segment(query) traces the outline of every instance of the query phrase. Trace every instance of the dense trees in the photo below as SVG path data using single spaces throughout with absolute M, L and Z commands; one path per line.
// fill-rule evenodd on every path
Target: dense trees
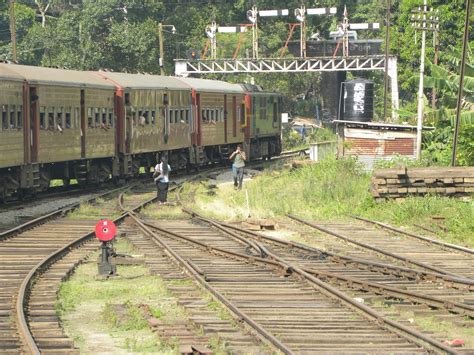
M 262 19 L 259 24 L 260 34 L 260 49 L 265 56 L 277 56 L 288 35 L 288 22 L 295 22 L 292 11 L 301 5 L 301 0 L 150 0 L 146 1 L 128 0 L 16 0 L 15 7 L 19 62 L 24 64 L 58 66 L 85 70 L 108 69 L 119 71 L 158 73 L 158 22 L 176 26 L 176 35 L 165 27 L 165 60 L 167 73 L 173 73 L 173 58 L 186 56 L 191 47 L 204 56 L 207 39 L 203 30 L 213 20 L 222 25 L 249 23 L 245 13 L 255 3 L 260 9 L 290 8 L 290 18 Z M 392 1 L 391 40 L 390 51 L 399 57 L 400 95 L 404 112 L 415 112 L 416 102 L 417 75 L 419 63 L 420 43 L 411 26 L 411 10 L 422 4 L 422 0 Z M 449 73 L 450 82 L 455 82 L 455 76 L 459 69 L 459 63 L 452 59 L 460 48 L 464 14 L 464 0 L 428 0 L 429 4 L 438 10 L 440 19 L 439 56 L 439 65 L 426 68 L 432 78 Z M 338 25 L 346 5 L 352 22 L 378 22 L 385 25 L 386 0 L 304 0 L 305 7 L 338 6 L 338 15 L 308 18 L 308 35 L 318 32 L 324 37 Z M 317 96 L 319 75 L 313 74 L 260 75 L 253 78 L 256 82 L 285 94 L 289 103 L 297 97 L 314 90 Z M 235 34 L 218 34 L 219 57 L 246 56 L 251 50 L 251 33 L 240 36 Z M 0 59 L 11 60 L 8 2 L 4 0 L 0 5 Z M 449 101 L 453 91 L 438 88 L 437 121 L 449 120 L 453 107 Z M 434 62 L 435 50 L 431 36 L 427 37 L 427 60 Z M 363 37 L 384 37 L 383 28 L 380 32 L 362 31 L 359 35 Z M 382 78 L 381 73 L 358 73 L 372 78 L 381 85 Z M 225 80 L 242 81 L 251 79 L 245 75 L 227 76 Z M 381 86 L 378 84 L 377 113 L 381 113 Z M 427 108 L 431 99 L 431 90 L 426 88 Z M 299 40 L 298 29 L 292 39 Z M 472 110 L 472 106 L 465 106 L 466 111 Z M 428 86 L 433 86 L 434 81 L 428 81 Z M 469 79 L 465 85 L 473 85 Z M 307 107 L 307 104 L 292 107 Z M 471 44 L 474 36 L 471 30 Z M 237 46 L 241 50 L 236 54 Z

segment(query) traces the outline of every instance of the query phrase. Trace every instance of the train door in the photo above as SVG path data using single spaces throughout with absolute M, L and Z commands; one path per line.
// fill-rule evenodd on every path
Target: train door
M 117 89 L 114 94 L 114 111 L 115 117 L 113 118 L 115 121 L 116 135 L 115 137 L 116 153 L 117 157 L 119 153 L 125 153 L 124 136 L 124 115 L 123 104 L 124 106 L 123 97 L 123 89 Z
M 201 103 L 201 97 L 199 93 L 195 95 L 196 96 L 197 116 L 196 114 L 197 120 L 197 145 L 200 146 L 202 142 L 202 138 L 201 133 L 202 135 L 201 126 L 202 122 Z
M 164 143 L 167 144 L 168 142 L 170 130 L 170 119 L 169 98 L 169 94 L 164 92 L 163 97 L 163 107 L 164 127 L 164 137 L 163 135 Z
M 30 104 L 29 91 L 29 84 L 25 81 L 23 85 L 23 92 L 22 103 L 24 110 L 18 111 L 22 116 L 18 118 L 18 127 L 23 127 L 23 143 L 24 159 L 24 163 L 27 164 L 31 162 L 30 133 L 30 116 L 28 108 Z
M 233 96 L 232 99 L 232 133 L 233 137 L 236 137 L 237 135 L 237 101 L 236 96 Z
M 227 109 L 227 95 L 224 95 L 224 142 L 227 143 L 228 122 Z
M 86 156 L 86 138 L 87 128 L 86 116 L 85 95 L 85 90 L 82 89 L 80 92 L 80 113 L 81 145 L 81 158 L 85 158 Z
M 31 162 L 34 163 L 38 161 L 39 136 L 38 113 L 38 97 L 36 87 L 29 87 L 30 109 L 30 114 L 29 116 L 30 120 L 29 124 L 30 130 L 30 152 Z
M 133 128 L 133 116 L 132 112 L 131 103 L 130 93 L 125 93 L 125 153 L 130 153 L 131 151 L 131 147 Z
M 272 116 L 273 124 L 273 128 L 277 128 L 279 124 L 278 119 L 278 108 L 277 99 L 274 97 L 272 97 L 273 105 L 273 118 Z

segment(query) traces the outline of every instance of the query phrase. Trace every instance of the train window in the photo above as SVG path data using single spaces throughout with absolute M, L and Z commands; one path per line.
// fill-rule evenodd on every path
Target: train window
M 130 105 L 130 93 L 125 93 L 125 105 L 128 105 L 126 106 Z
M 240 121 L 242 125 L 242 126 L 246 126 L 247 122 L 246 123 L 245 110 L 245 104 L 241 104 L 240 113 Z
M 94 126 L 93 119 L 92 108 L 89 107 L 88 110 L 88 128 L 93 128 Z
M 48 129 L 51 130 L 55 130 L 54 115 L 54 108 L 52 107 L 50 107 L 48 111 Z
M 180 111 L 180 123 L 185 123 L 185 111 L 186 110 L 182 109 Z
M 97 128 L 100 127 L 100 115 L 99 108 L 94 108 L 94 112 L 95 116 L 94 117 L 94 121 L 95 125 L 93 125 Z
M 174 122 L 177 123 L 179 122 L 179 110 L 173 110 L 175 111 L 174 116 Z
M 188 109 L 186 109 L 185 114 L 185 121 L 188 125 L 190 122 L 190 110 Z
M 10 114 L 9 127 L 13 129 L 14 128 L 16 128 L 16 120 L 15 105 L 10 105 Z
M 81 127 L 80 126 L 79 122 L 80 110 L 77 106 L 74 110 L 74 126 L 77 128 Z
M 45 106 L 41 106 L 40 109 L 40 115 L 39 113 L 40 121 L 40 129 L 47 129 L 46 114 L 46 108 Z
M 155 123 L 156 111 L 154 110 L 152 111 L 151 112 L 151 124 L 154 125 L 155 125 Z
M 207 119 L 206 115 L 205 110 L 202 110 L 201 113 L 201 119 L 204 121 L 208 120 Z
M 7 105 L 2 105 L 2 129 L 4 130 L 8 129 L 8 120 Z
M 214 115 L 215 111 L 214 110 L 210 110 L 210 117 L 209 117 L 211 121 L 214 121 L 215 119 Z
M 174 110 L 170 109 L 169 112 L 169 123 L 173 123 L 173 118 Z
M 23 126 L 23 116 L 22 105 L 18 106 L 17 115 L 17 127 L 20 128 Z
M 107 110 L 106 108 L 102 108 L 102 125 L 107 126 Z
M 73 125 L 73 123 L 71 117 L 71 108 L 66 108 L 65 117 L 65 128 L 67 129 L 74 128 Z
M 241 108 L 239 107 L 237 107 L 237 121 L 240 122 L 241 122 Z
M 58 111 L 56 115 L 57 119 L 56 125 L 57 123 L 57 129 L 60 131 L 62 131 L 65 127 L 63 119 L 63 108 L 61 107 Z
M 168 100 L 168 94 L 165 93 L 163 96 L 163 105 L 166 105 L 164 106 L 168 105 L 169 101 Z
M 215 112 L 216 117 L 216 121 L 222 121 L 221 111 L 220 109 L 216 109 Z
M 275 101 L 273 104 L 273 121 L 275 124 L 278 120 L 277 111 L 277 104 Z
M 110 127 L 113 127 L 114 125 L 114 117 L 113 119 L 114 114 L 113 109 L 110 109 L 108 115 L 108 123 Z

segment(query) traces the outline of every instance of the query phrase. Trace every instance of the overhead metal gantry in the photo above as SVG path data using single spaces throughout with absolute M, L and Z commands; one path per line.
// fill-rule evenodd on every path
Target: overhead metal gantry
M 385 70 L 385 56 L 381 55 L 376 55 L 372 56 L 326 57 L 304 58 L 278 58 L 256 59 L 223 59 L 197 60 L 175 59 L 175 74 L 178 76 L 187 76 L 191 74 L 229 73 L 277 73 L 300 72 L 348 71 L 379 70 Z M 389 62 L 389 66 L 396 66 L 397 61 L 396 57 L 390 57 Z
M 314 72 L 355 71 L 385 70 L 385 55 L 374 55 L 372 56 L 325 57 L 305 58 L 279 58 L 257 59 L 221 59 L 199 60 L 175 59 L 175 75 L 180 76 L 188 76 L 194 74 L 208 74 L 217 73 L 222 74 L 245 73 L 281 73 Z M 397 74 L 397 56 L 390 56 L 387 68 L 391 84 L 393 116 L 396 117 L 399 106 L 398 81 Z

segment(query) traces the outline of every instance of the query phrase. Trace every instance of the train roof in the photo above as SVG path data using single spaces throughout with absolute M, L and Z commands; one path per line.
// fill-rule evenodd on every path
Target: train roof
M 10 69 L 11 65 L 12 64 L 8 64 L 0 63 L 0 77 L 2 80 L 17 81 L 24 81 L 24 78 L 20 75 Z
M 258 95 L 267 95 L 280 96 L 280 94 L 278 93 L 264 90 L 260 85 L 250 84 L 240 84 L 240 85 L 245 92 L 253 95 L 257 94 Z
M 32 84 L 38 84 L 64 86 L 87 87 L 113 89 L 114 86 L 106 82 L 92 73 L 84 72 L 80 71 L 42 67 L 31 66 L 12 64 L 0 64 L 0 72 L 7 71 L 11 72 Z
M 191 91 L 191 87 L 174 77 L 154 75 L 144 74 L 136 74 L 113 72 L 97 72 L 101 76 L 106 80 L 109 79 L 109 82 L 117 84 L 124 88 L 139 89 L 160 89 L 183 90 Z
M 187 84 L 197 91 L 205 92 L 234 93 L 244 93 L 244 91 L 240 85 L 217 80 L 202 79 L 194 78 L 179 78 L 180 81 Z

